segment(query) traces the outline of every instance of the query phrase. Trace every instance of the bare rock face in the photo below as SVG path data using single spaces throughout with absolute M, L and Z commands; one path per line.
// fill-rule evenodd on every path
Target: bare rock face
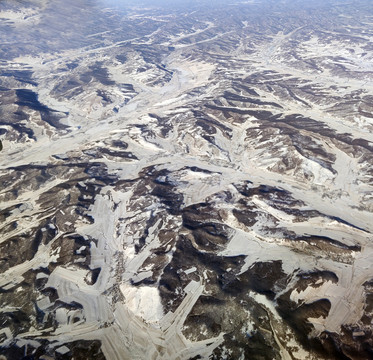
M 373 357 L 373 234 L 373 140 L 372 1 L 245 1 L 133 2 L 70 0 L 4 1 L 0 3 L 0 299 L 0 359 L 93 359 L 98 360 L 155 359 L 245 359 L 256 360 L 369 359 Z

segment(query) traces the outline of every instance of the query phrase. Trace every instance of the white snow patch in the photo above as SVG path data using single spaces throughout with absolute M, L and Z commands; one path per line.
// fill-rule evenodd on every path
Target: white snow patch
M 137 316 L 141 318 L 148 323 L 157 323 L 161 320 L 164 315 L 160 297 L 158 289 L 155 287 L 149 287 L 145 286 L 137 287 L 127 284 L 124 284 L 120 286 L 121 291 L 124 296 L 126 300 L 125 302 L 128 309 L 134 313 Z

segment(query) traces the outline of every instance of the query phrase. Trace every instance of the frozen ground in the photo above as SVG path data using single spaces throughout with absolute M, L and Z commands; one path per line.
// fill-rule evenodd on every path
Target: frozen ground
M 81 0 L 64 4 L 54 1 L 23 2 L 21 6 L 7 0 L 0 3 L 1 78 L 0 157 L 0 328 L 0 354 L 6 358 L 65 359 L 369 359 L 372 355 L 373 277 L 372 173 L 373 129 L 372 6 L 368 0 L 345 5 L 333 0 L 305 5 L 292 1 L 266 1 L 222 3 L 154 4 L 117 5 L 103 0 L 94 3 Z

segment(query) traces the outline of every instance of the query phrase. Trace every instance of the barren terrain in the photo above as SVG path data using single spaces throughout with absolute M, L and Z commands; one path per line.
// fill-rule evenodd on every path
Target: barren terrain
M 16 2 L 4 0 L 0 3 L 0 138 L 3 148 L 0 152 L 0 353 L 4 359 L 105 359 L 109 360 L 188 359 L 302 359 L 368 359 L 373 357 L 373 166 L 373 8 L 371 2 L 271 0 L 220 2 L 197 1 L 117 2 L 106 0 L 45 0 Z

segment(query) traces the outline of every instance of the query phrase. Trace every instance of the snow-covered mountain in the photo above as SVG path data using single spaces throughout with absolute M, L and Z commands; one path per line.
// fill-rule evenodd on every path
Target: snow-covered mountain
M 370 1 L 254 1 L 165 3 L 73 0 L 5 1 L 0 2 L 0 137 L 3 148 L 0 153 L 0 359 L 105 359 L 109 360 L 188 359 L 367 359 L 372 357 L 373 281 L 373 110 L 373 7 Z

